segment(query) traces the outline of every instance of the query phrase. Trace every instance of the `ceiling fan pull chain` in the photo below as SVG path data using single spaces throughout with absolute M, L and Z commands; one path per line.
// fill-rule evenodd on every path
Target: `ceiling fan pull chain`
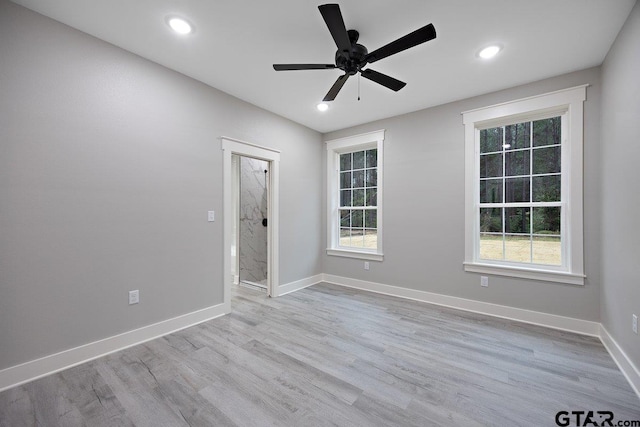
M 360 85 L 361 75 L 359 72 L 358 77 L 358 101 L 360 101 Z

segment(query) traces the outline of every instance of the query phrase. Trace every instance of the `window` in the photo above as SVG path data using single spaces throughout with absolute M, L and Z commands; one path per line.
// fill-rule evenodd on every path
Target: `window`
M 464 113 L 466 156 L 466 224 L 465 271 L 577 284 L 584 284 L 582 234 L 582 138 L 583 102 L 586 98 L 586 86 L 575 88 L 471 111 Z
M 382 150 L 384 130 L 327 142 L 328 242 L 327 254 L 380 261 L 384 258 L 382 252 L 382 166 Z

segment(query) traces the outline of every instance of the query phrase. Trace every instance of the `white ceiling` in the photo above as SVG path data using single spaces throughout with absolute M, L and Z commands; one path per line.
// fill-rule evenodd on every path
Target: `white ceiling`
M 19 4 L 266 109 L 321 132 L 326 132 L 405 113 L 601 64 L 635 2 L 630 0 L 343 0 L 340 5 L 347 28 L 360 31 L 360 42 L 371 51 L 429 23 L 434 23 L 437 39 L 374 63 L 371 68 L 406 82 L 408 86 L 396 93 L 365 79 L 361 80 L 361 101 L 357 100 L 358 78 L 350 78 L 328 111 L 321 114 L 315 107 L 341 73 L 337 70 L 275 72 L 272 63 L 333 63 L 336 47 L 317 8 L 321 0 L 15 0 Z M 195 25 L 195 32 L 187 36 L 179 36 L 171 31 L 164 21 L 169 14 L 183 16 Z M 502 45 L 504 50 L 492 60 L 481 60 L 476 55 L 480 48 L 495 43 Z

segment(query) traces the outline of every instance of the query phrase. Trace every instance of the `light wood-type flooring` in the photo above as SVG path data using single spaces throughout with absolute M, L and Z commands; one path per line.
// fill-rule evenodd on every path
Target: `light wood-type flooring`
M 640 420 L 640 401 L 598 339 L 372 293 L 322 283 L 276 299 L 266 298 L 262 292 L 244 288 L 235 288 L 231 314 L 113 354 L 0 393 L 0 426 L 9 426 L 234 426 L 304 426 L 327 425 L 352 426 L 468 426 L 485 425 L 508 426 L 554 426 L 557 411 L 612 411 L 616 420 Z

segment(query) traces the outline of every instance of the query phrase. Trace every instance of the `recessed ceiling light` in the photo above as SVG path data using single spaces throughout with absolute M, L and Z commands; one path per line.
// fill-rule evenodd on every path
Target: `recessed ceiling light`
M 501 47 L 496 45 L 492 45 L 494 46 L 489 46 L 481 50 L 478 54 L 481 58 L 486 59 L 488 59 L 494 57 L 501 49 Z
M 329 107 L 328 104 L 324 103 L 321 103 L 317 104 L 317 109 L 322 112 L 327 111 Z
M 176 17 L 168 19 L 168 23 L 171 28 L 176 32 L 180 34 L 188 34 L 192 32 L 192 26 L 186 20 Z

